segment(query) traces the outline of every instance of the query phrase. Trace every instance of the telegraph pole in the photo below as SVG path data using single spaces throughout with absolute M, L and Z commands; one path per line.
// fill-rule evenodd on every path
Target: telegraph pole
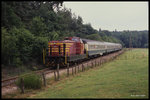
M 130 32 L 130 36 L 129 39 L 130 37 L 129 42 L 129 50 L 133 49 L 132 48 L 132 43 L 131 34 Z

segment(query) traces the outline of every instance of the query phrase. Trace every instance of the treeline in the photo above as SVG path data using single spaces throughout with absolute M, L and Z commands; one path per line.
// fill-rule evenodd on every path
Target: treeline
M 77 16 L 71 12 L 71 9 L 64 8 L 62 9 L 63 2 L 61 1 L 17 1 L 8 1 L 6 2 L 2 2 L 1 25 L 2 35 L 2 47 L 1 54 L 2 54 L 1 58 L 2 64 L 6 65 L 17 66 L 21 66 L 22 64 L 26 64 L 30 62 L 35 61 L 41 63 L 42 63 L 42 49 L 47 47 L 48 45 L 48 41 L 55 40 L 63 40 L 65 36 L 66 37 L 73 36 L 95 40 L 113 42 L 117 42 L 121 43 L 125 46 L 128 47 L 128 32 L 127 33 L 117 32 L 111 32 L 107 30 L 95 30 L 90 24 L 83 24 L 83 21 L 81 16 Z M 139 46 L 137 42 L 135 47 L 147 47 L 148 43 L 146 45 L 145 37 L 143 37 L 148 35 L 144 31 L 144 36 L 140 31 L 139 33 L 143 36 L 141 41 L 135 40 L 141 43 Z M 123 34 L 127 36 L 126 37 L 122 36 Z M 142 41 L 145 41 L 143 46 L 143 42 Z M 132 41 L 133 43 L 136 41 Z
M 148 48 L 149 46 L 149 41 L 148 37 L 149 37 L 148 31 L 144 30 L 146 31 L 142 30 L 144 31 L 124 31 L 118 32 L 120 31 L 116 31 L 110 32 L 113 34 L 111 35 L 122 41 L 122 45 L 125 47 L 130 48 L 128 47 L 137 48 Z

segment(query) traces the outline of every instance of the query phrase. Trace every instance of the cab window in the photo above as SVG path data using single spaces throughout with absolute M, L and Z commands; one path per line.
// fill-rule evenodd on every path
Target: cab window
M 78 43 L 78 39 L 76 38 L 72 38 L 73 41 L 77 41 Z

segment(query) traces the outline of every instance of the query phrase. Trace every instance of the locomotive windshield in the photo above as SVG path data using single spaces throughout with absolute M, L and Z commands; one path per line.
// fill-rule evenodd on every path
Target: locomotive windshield
M 76 38 L 72 38 L 73 41 L 78 41 L 78 39 Z

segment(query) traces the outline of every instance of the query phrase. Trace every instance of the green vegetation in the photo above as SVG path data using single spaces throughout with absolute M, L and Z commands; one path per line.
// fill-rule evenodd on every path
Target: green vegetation
M 130 39 L 131 39 L 132 45 L 131 46 L 134 48 L 148 48 L 149 47 L 148 42 L 148 31 L 126 31 L 118 32 L 120 31 L 115 31 L 111 33 L 112 35 L 113 36 L 120 40 L 121 41 L 122 41 L 123 46 L 126 47 L 130 47 Z
M 132 35 L 132 39 L 133 47 L 148 47 L 148 31 L 136 31 L 132 32 L 132 31 L 119 32 L 115 31 L 116 32 L 111 32 L 107 30 L 96 30 L 92 27 L 90 23 L 86 24 L 83 24 L 83 21 L 81 16 L 77 16 L 71 12 L 71 9 L 64 8 L 61 10 L 63 2 L 61 1 L 10 1 L 4 2 L 3 0 L 2 5 L 2 19 L 1 23 L 2 37 L 1 41 L 2 47 L 1 53 L 2 63 L 3 66 L 15 67 L 19 67 L 23 65 L 30 65 L 31 62 L 34 62 L 38 64 L 42 64 L 42 49 L 48 47 L 48 41 L 55 40 L 63 40 L 65 36 L 66 37 L 73 36 L 95 40 L 113 42 L 118 42 L 122 43 L 125 47 L 129 47 L 129 37 L 130 33 L 134 33 Z
M 45 89 L 45 91 L 41 91 L 31 96 L 31 98 L 148 98 L 148 49 L 133 49 L 133 50 L 126 52 L 116 59 L 111 62 L 104 64 L 100 67 L 96 67 L 92 69 L 88 70 L 73 77 L 69 77 L 68 79 L 62 80 L 61 80 L 55 84 L 52 85 Z
M 20 76 L 20 77 L 16 82 L 16 84 L 19 88 L 21 85 L 21 78 L 23 78 L 24 82 L 24 88 L 27 89 L 38 89 L 42 87 L 42 78 L 38 75 L 34 73 L 24 76 Z

